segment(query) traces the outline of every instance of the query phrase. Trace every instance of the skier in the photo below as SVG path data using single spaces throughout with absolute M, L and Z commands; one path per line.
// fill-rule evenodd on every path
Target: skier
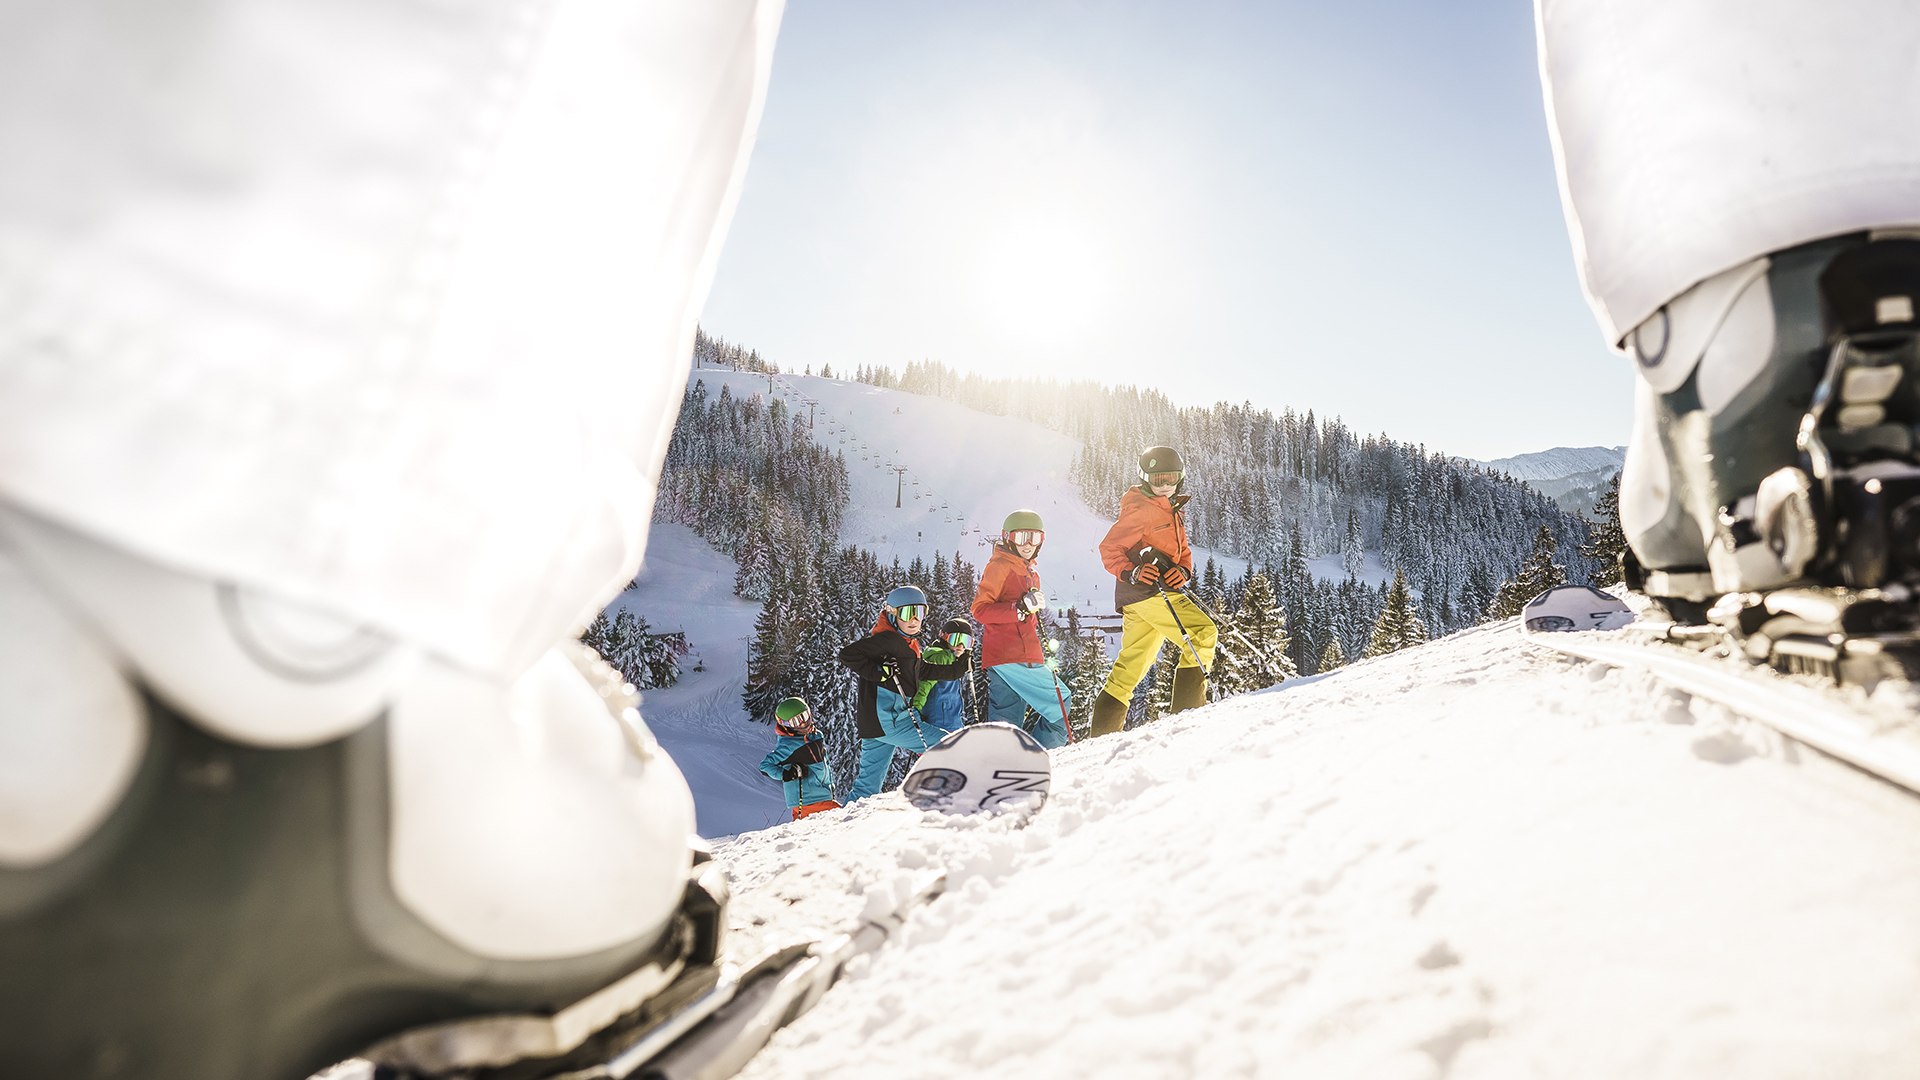
M 1734 599 L 1715 619 L 1775 642 L 1789 634 L 1826 651 L 1853 627 L 1912 628 L 1912 614 L 1875 589 L 1920 573 L 1920 480 L 1911 433 L 1920 411 L 1914 364 L 1920 272 L 1920 143 L 1907 137 L 1920 113 L 1920 85 L 1912 76 L 1920 24 L 1906 0 L 1860 0 L 1807 18 L 1791 3 L 1538 0 L 1536 7 L 1540 66 L 1564 207 L 1581 282 L 1608 344 L 1625 352 L 1637 367 L 1635 418 L 1619 492 L 1627 580 L 1679 621 L 1697 623 L 1722 596 Z M 1761 625 L 1790 609 L 1793 624 Z
M 1212 620 L 1180 591 L 1193 576 L 1192 557 L 1184 529 L 1183 509 L 1190 496 L 1184 493 L 1184 463 L 1172 447 L 1153 446 L 1142 452 L 1138 460 L 1140 483 L 1123 494 L 1119 516 L 1100 544 L 1102 562 L 1116 576 L 1115 603 L 1122 616 L 1122 641 L 1105 686 L 1094 702 L 1091 730 L 1094 736 L 1121 731 L 1132 695 L 1157 658 L 1163 643 L 1172 639 L 1181 649 L 1173 680 L 1170 712 L 1177 713 L 1206 703 L 1206 677 L 1215 649 L 1218 631 Z
M 145 0 L 134 17 L 109 17 L 98 4 L 38 5 L 0 34 L 0 159 L 0 703 L 0 1071 L 9 1076 L 267 1080 L 304 1076 L 404 1027 L 508 1013 L 407 1044 L 447 1075 L 526 1052 L 555 1054 L 646 999 L 652 966 L 704 968 L 726 917 L 711 864 L 696 864 L 690 792 L 616 675 L 571 639 L 639 567 L 658 470 L 683 393 L 696 321 L 752 142 L 778 20 L 778 0 L 639 0 L 623 4 L 473 0 L 445 19 L 406 6 L 302 0 Z M 539 1018 L 603 988 L 590 1007 L 549 1025 Z
M 966 678 L 958 680 L 922 680 L 915 696 L 914 704 L 925 720 L 945 734 L 957 730 L 966 723 L 964 695 Z M 926 663 L 939 664 L 950 663 L 970 650 L 973 626 L 966 618 L 956 617 L 948 620 L 941 628 L 939 642 L 923 648 L 922 658 Z
M 781 782 L 793 820 L 842 807 L 834 798 L 831 766 L 827 763 L 825 739 L 815 723 L 808 703 L 799 697 L 789 697 L 776 704 L 774 721 L 777 739 L 772 751 L 761 761 L 760 770 L 770 778 Z
M 971 664 L 963 648 L 959 659 L 942 665 L 923 660 L 918 639 L 928 608 L 925 593 L 917 586 L 903 585 L 891 590 L 884 599 L 883 608 L 871 634 L 848 644 L 838 653 L 838 660 L 860 679 L 856 710 L 861 745 L 857 778 L 848 794 L 847 803 L 877 794 L 882 789 L 898 748 L 916 755 L 933 746 L 944 733 L 921 717 L 905 687 L 918 685 L 923 679 L 956 680 L 966 676 Z
M 1029 706 L 1039 717 L 1029 731 L 1048 750 L 1067 743 L 1071 695 L 1050 667 L 1040 635 L 1039 613 L 1045 609 L 1045 599 L 1035 562 L 1044 543 L 1044 525 L 1038 512 L 1022 509 L 1009 514 L 981 576 L 972 606 L 973 618 L 983 626 L 981 662 L 988 676 L 988 719 L 1023 726 Z

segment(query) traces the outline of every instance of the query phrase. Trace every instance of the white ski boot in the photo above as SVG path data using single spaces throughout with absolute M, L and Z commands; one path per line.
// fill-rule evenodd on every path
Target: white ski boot
M 1634 330 L 1627 342 L 1640 374 L 1635 427 L 1622 480 L 1621 515 L 1629 546 L 1625 578 L 1681 625 L 1713 626 L 1736 635 L 1749 655 L 1789 670 L 1816 670 L 1851 680 L 1906 673 L 1920 638 L 1911 588 L 1920 582 L 1920 422 L 1915 306 L 1920 300 L 1920 239 L 1901 234 L 1856 234 L 1803 245 L 1727 271 L 1692 288 Z
M 691 799 L 679 772 L 650 736 L 619 676 L 580 646 L 552 652 L 509 685 L 496 685 L 319 612 L 159 569 L 20 513 L 0 508 L 0 972 L 0 1059 L 22 1075 L 75 1077 L 298 1078 L 407 1027 L 437 1026 L 386 1042 L 376 1053 L 390 1067 L 431 1075 L 557 1060 L 717 957 L 725 884 L 693 860 Z

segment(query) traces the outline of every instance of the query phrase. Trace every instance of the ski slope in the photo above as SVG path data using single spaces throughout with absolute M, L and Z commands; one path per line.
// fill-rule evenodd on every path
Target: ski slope
M 835 934 L 930 871 L 945 870 L 950 889 L 748 1065 L 752 1078 L 914 1076 L 1913 1077 L 1920 1060 L 1920 800 L 1640 675 L 1575 662 L 1526 645 L 1511 625 L 1490 626 L 1056 752 L 1053 799 L 1030 823 L 921 816 L 894 793 L 803 822 L 761 828 L 779 809 L 773 785 L 739 781 L 767 746 L 768 730 L 737 716 L 739 668 L 719 661 L 743 644 L 755 607 L 730 596 L 731 563 L 680 529 L 656 527 L 640 588 L 622 598 L 660 625 L 686 628 L 710 670 L 646 699 L 646 715 L 691 778 L 706 831 L 733 876 L 736 948 Z M 848 414 L 823 435 L 906 443 L 891 449 L 955 515 L 893 507 L 893 474 L 857 463 L 848 539 L 910 559 L 905 526 L 959 543 L 998 524 L 1022 476 L 1049 477 L 1036 500 L 1052 534 L 1041 564 L 1050 584 L 1094 571 L 1090 549 L 1105 524 L 1070 502 L 1063 475 L 1072 451 L 1045 433 L 942 403 L 854 384 L 784 377 L 774 387 Z M 766 379 L 708 370 L 694 375 L 743 390 Z
M 845 811 L 737 838 L 718 852 L 736 878 L 734 924 L 749 940 L 827 932 L 858 916 L 869 893 L 892 894 L 929 869 L 947 870 L 950 890 L 775 1041 L 742 1075 L 760 1080 L 859 1076 L 1344 1077 L 1912 1077 L 1920 1067 L 1920 800 L 1641 676 L 1536 651 L 1503 623 L 1055 752 L 1054 796 L 1028 826 L 920 815 L 892 793 Z

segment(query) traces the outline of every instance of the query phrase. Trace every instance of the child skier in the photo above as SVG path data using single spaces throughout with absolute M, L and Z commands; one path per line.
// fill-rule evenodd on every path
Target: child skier
M 1049 750 L 1070 741 L 1066 721 L 1072 697 L 1048 665 L 1040 635 L 1038 614 L 1046 604 L 1035 562 L 1044 540 L 1044 526 L 1037 512 L 1019 509 L 1005 519 L 1001 536 L 994 543 L 994 552 L 982 574 L 972 607 L 972 615 L 983 627 L 981 662 L 988 674 L 989 702 L 988 719 L 1021 726 L 1029 706 L 1041 717 L 1031 732 Z
M 944 733 L 922 717 L 904 688 L 918 685 L 923 679 L 954 680 L 965 676 L 970 666 L 966 657 L 942 665 L 923 660 L 918 638 L 928 609 L 923 590 L 911 585 L 894 588 L 885 598 L 883 610 L 871 635 L 848 644 L 838 654 L 839 661 L 860 679 L 856 710 L 861 745 L 858 774 L 846 800 L 850 802 L 879 793 L 898 748 L 917 754 L 934 745 Z
M 790 697 L 779 702 L 775 709 L 775 727 L 778 737 L 773 749 L 760 763 L 760 770 L 770 778 L 782 782 L 787 803 L 794 821 L 818 812 L 841 808 L 841 804 L 833 799 L 831 766 L 826 762 L 825 738 L 815 723 L 809 705 L 802 698 Z
M 943 733 L 955 732 L 967 722 L 964 698 L 966 678 L 958 680 L 922 680 L 916 694 L 914 704 L 924 719 Z M 922 662 L 936 664 L 949 664 L 968 651 L 972 642 L 973 626 L 967 619 L 957 616 L 948 620 L 941 628 L 939 641 L 922 649 Z
M 1174 675 L 1170 712 L 1179 712 L 1205 703 L 1207 668 L 1211 665 L 1217 637 L 1217 626 L 1179 590 L 1192 578 L 1192 555 L 1184 532 L 1183 508 L 1190 497 L 1184 493 L 1184 464 L 1171 447 L 1157 446 L 1144 450 L 1139 459 L 1141 483 L 1123 494 L 1119 517 L 1099 546 L 1103 563 L 1116 576 L 1115 603 L 1123 618 L 1121 646 L 1105 686 L 1094 704 L 1091 730 L 1094 736 L 1121 731 L 1132 693 L 1155 661 L 1165 640 L 1172 639 L 1182 648 Z

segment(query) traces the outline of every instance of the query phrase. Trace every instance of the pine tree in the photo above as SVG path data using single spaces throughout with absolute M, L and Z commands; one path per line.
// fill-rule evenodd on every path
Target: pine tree
M 1425 642 L 1428 638 L 1426 627 L 1414 610 L 1410 591 L 1403 570 L 1396 570 L 1394 580 L 1386 595 L 1384 606 L 1374 628 L 1364 654 L 1364 658 L 1372 658 Z
M 1330 635 L 1325 648 L 1321 651 L 1315 671 L 1320 674 L 1325 674 L 1345 665 L 1347 661 L 1344 653 L 1341 648 L 1338 638 Z
M 1621 582 L 1620 558 L 1625 548 L 1625 539 L 1619 512 L 1620 472 L 1616 472 L 1594 508 L 1588 542 L 1580 548 L 1581 554 L 1599 563 L 1599 568 L 1589 578 L 1589 584 L 1601 589 Z
M 1364 566 L 1364 553 L 1361 530 L 1357 512 L 1352 508 L 1348 510 L 1345 534 L 1342 544 L 1342 566 L 1347 578 L 1357 578 Z
M 1233 618 L 1233 628 L 1239 632 L 1229 638 L 1228 648 L 1252 648 L 1254 656 L 1237 658 L 1244 689 L 1258 689 L 1298 675 L 1298 667 L 1292 657 L 1293 642 L 1287 626 L 1287 618 L 1265 573 L 1255 572 L 1249 577 L 1239 609 Z
M 1490 618 L 1501 619 L 1518 615 L 1526 603 L 1549 588 L 1566 582 L 1564 568 L 1553 560 L 1557 550 L 1557 543 L 1547 525 L 1541 525 L 1536 535 L 1532 552 L 1520 568 L 1516 577 L 1502 585 L 1487 613 Z

